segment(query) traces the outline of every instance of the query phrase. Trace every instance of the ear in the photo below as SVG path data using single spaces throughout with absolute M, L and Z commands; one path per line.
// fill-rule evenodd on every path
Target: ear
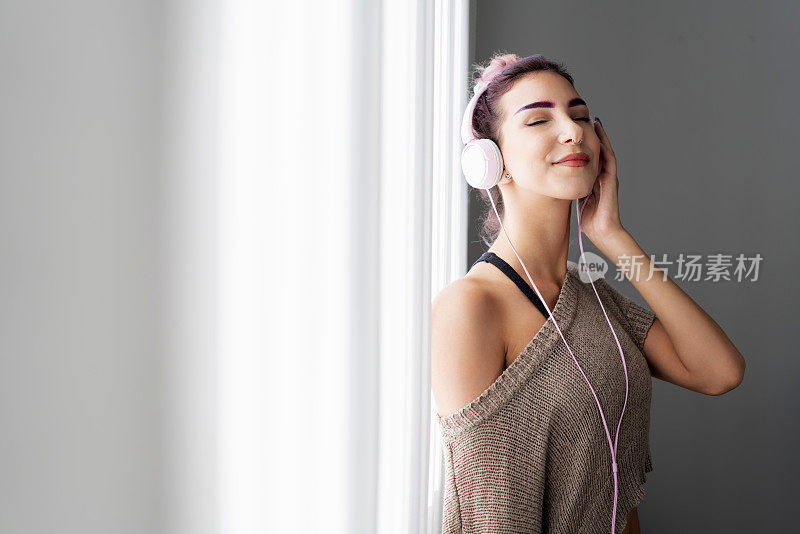
M 504 185 L 509 183 L 513 181 L 513 180 L 508 172 L 504 170 L 500 182 L 499 180 L 499 184 L 503 184 Z

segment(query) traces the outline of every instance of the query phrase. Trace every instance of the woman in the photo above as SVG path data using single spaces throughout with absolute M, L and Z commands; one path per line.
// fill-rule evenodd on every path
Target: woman
M 578 199 L 581 230 L 609 260 L 622 269 L 626 258 L 636 257 L 642 273 L 649 273 L 650 261 L 619 217 L 617 163 L 610 141 L 599 120 L 593 120 L 564 66 L 538 55 L 521 58 L 508 54 L 494 57 L 481 72 L 470 122 L 474 137 L 495 141 L 501 155 L 502 175 L 497 187 L 479 191 L 493 203 L 482 230 L 492 241 L 488 252 L 463 276 L 438 293 L 432 307 L 432 385 L 442 434 L 446 464 L 443 532 L 479 532 L 640 533 L 636 507 L 643 497 L 646 475 L 652 468 L 649 445 L 651 376 L 708 395 L 721 395 L 742 382 L 745 360 L 714 320 L 667 276 L 638 276 L 623 270 L 653 311 L 637 305 L 602 280 L 583 281 L 575 263 L 568 260 L 572 200 Z M 535 283 L 535 294 L 523 275 Z M 582 160 L 564 164 L 564 157 Z

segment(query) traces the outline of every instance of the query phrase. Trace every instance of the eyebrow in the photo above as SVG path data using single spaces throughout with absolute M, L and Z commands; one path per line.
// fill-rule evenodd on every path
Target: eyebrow
M 517 110 L 516 114 L 527 109 L 536 108 L 554 108 L 555 104 L 551 101 L 538 101 L 526 105 Z M 568 102 L 567 107 L 571 107 L 583 105 L 587 105 L 588 106 L 584 100 L 580 98 L 573 98 Z

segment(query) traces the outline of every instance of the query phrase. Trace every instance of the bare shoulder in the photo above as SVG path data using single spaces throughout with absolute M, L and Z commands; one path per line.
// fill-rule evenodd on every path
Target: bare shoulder
M 439 415 L 444 417 L 457 411 L 475 399 L 501 375 L 505 367 L 505 345 L 501 329 L 501 318 L 498 299 L 485 284 L 478 280 L 465 277 L 446 286 L 433 300 L 431 311 L 431 384 Z

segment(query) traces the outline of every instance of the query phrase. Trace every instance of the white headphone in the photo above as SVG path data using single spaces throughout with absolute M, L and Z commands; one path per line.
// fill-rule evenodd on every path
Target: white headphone
M 480 82 L 474 86 L 474 94 L 468 104 L 462 120 L 461 131 L 461 139 L 465 145 L 462 151 L 461 160 L 462 170 L 468 183 L 474 188 L 489 189 L 497 184 L 500 180 L 503 168 L 502 156 L 499 148 L 491 139 L 477 139 L 472 128 L 473 113 L 477 100 L 486 89 L 488 84 Z

